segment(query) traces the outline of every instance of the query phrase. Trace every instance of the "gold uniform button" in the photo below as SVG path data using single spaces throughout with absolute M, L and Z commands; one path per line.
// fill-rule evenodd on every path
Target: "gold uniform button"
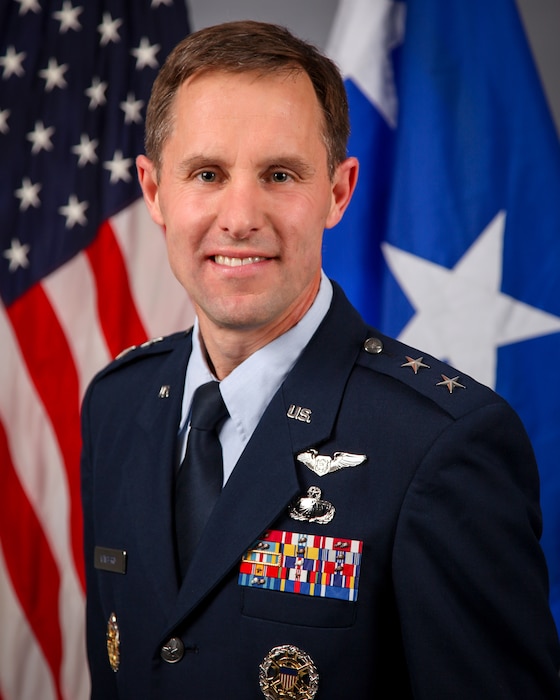
M 171 637 L 162 647 L 160 653 L 161 658 L 166 662 L 171 664 L 179 662 L 183 658 L 185 649 L 182 640 L 177 637 Z

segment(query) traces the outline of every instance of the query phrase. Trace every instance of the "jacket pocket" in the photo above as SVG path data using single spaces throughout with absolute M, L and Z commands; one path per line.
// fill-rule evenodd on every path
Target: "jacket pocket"
M 267 590 L 243 589 L 242 614 L 247 617 L 300 626 L 330 628 L 338 628 L 349 627 L 354 624 L 356 615 L 356 603 L 348 601 Z

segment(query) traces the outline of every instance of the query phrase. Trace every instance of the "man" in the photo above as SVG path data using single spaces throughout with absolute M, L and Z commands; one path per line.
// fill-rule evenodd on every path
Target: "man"
M 152 218 L 165 229 L 171 267 L 196 307 L 195 329 L 134 348 L 104 370 L 91 383 L 83 407 L 83 489 L 88 606 L 88 646 L 94 698 L 188 698 L 192 700 L 279 698 L 535 699 L 560 697 L 558 640 L 547 602 L 547 572 L 538 541 L 541 528 L 536 465 L 525 432 L 509 405 L 491 391 L 436 360 L 368 328 L 342 294 L 321 272 L 321 236 L 341 219 L 355 188 L 358 163 L 346 154 L 348 119 L 343 83 L 333 63 L 280 27 L 245 21 L 213 27 L 189 36 L 172 53 L 156 80 L 147 114 L 146 153 L 137 159 L 140 183 Z M 211 390 L 225 408 L 217 425 L 221 446 L 219 496 L 197 497 L 184 507 L 196 485 L 183 486 L 199 464 L 193 456 L 200 429 L 191 406 L 197 388 L 212 381 Z M 204 525 L 181 525 L 200 506 L 208 511 Z M 203 452 L 204 469 L 214 467 L 216 438 Z

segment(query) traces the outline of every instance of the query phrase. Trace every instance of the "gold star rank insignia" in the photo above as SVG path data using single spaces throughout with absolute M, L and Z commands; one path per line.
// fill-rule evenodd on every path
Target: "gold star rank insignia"
M 445 374 L 441 374 L 443 380 L 435 385 L 437 386 L 446 386 L 451 394 L 455 388 L 461 388 L 465 389 L 466 387 L 458 382 L 459 376 L 452 378 L 448 378 Z
M 423 362 L 423 357 L 418 358 L 417 360 L 405 355 L 407 362 L 402 364 L 401 367 L 409 367 L 413 370 L 414 374 L 417 374 L 420 368 L 431 368 Z

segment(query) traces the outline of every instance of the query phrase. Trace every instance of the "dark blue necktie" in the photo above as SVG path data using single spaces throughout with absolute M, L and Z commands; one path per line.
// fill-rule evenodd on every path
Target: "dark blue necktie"
M 175 525 L 180 581 L 184 578 L 188 565 L 208 519 L 221 491 L 223 480 L 223 469 L 221 445 L 218 436 L 218 430 L 228 413 L 220 392 L 218 382 L 212 381 L 199 387 L 194 394 L 191 412 L 191 420 L 185 457 L 177 474 L 175 493 Z

